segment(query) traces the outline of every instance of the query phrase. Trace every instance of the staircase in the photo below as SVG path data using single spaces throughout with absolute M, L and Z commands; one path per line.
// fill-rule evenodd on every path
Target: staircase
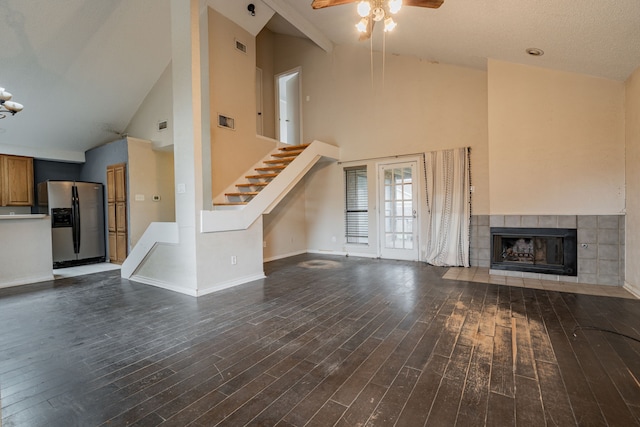
M 244 177 L 247 181 L 235 185 L 238 191 L 224 193 L 226 201 L 218 203 L 214 203 L 214 208 L 217 206 L 241 206 L 247 204 L 256 196 L 276 177 L 307 148 L 311 144 L 304 144 L 279 148 L 278 152 L 271 154 L 271 159 L 263 161 L 263 166 L 254 168 L 255 174 L 249 174 Z
M 201 211 L 200 224 L 200 232 L 204 233 L 240 230 L 245 230 L 261 215 L 269 213 L 321 158 L 339 160 L 339 147 L 316 140 L 309 144 L 284 147 L 274 151 L 271 155 L 245 174 L 244 179 L 214 200 L 213 209 Z

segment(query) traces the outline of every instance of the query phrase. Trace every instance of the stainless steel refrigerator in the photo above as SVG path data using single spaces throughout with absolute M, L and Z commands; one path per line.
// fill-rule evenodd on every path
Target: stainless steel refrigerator
M 53 268 L 96 262 L 105 262 L 104 199 L 103 185 L 98 183 L 71 181 L 49 181 L 38 183 L 38 205 L 40 213 L 47 213 L 51 218 Z

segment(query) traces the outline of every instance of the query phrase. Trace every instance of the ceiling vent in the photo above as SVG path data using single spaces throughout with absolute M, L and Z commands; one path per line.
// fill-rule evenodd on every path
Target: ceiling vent
M 236 49 L 246 54 L 247 52 L 247 46 L 238 40 L 236 38 L 235 43 L 235 45 Z

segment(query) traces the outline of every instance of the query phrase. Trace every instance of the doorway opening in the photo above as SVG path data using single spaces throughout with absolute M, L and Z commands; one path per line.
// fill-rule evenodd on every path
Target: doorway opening
M 301 68 L 298 67 L 294 69 L 275 76 L 276 100 L 276 135 L 278 140 L 286 144 L 293 145 L 300 145 L 302 140 L 301 105 Z

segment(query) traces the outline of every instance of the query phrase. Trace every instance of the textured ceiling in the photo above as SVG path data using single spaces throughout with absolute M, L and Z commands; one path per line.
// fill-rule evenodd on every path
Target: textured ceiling
M 640 64 L 640 0 L 537 0 L 533 1 L 515 0 L 446 0 L 439 9 L 403 7 L 394 19 L 398 24 L 397 28 L 386 36 L 386 52 L 422 57 L 431 61 L 484 69 L 489 58 L 587 74 L 617 80 L 625 80 Z M 336 44 L 360 43 L 368 47 L 368 42 L 359 42 L 354 26 L 358 19 L 355 3 L 312 11 L 308 0 L 284 0 L 313 23 Z M 381 50 L 383 30 L 378 27 L 374 28 L 374 49 Z M 531 47 L 541 48 L 545 53 L 542 57 L 530 57 L 524 50 Z
M 170 61 L 170 0 L 0 0 L 0 85 L 13 93 L 16 101 L 26 105 L 22 113 L 0 121 L 0 151 L 30 154 L 45 158 L 73 159 L 77 153 L 118 138 L 118 133 L 124 131 L 139 106 Z M 640 0 L 446 0 L 438 10 L 405 6 L 396 17 L 398 28 L 386 37 L 387 53 L 417 56 L 431 61 L 484 69 L 488 58 L 580 73 L 623 81 L 640 65 Z M 271 6 L 285 16 L 302 18 L 304 28 L 291 29 L 283 18 L 277 16 L 269 26 L 275 30 L 299 36 L 311 27 L 335 44 L 358 44 L 369 50 L 369 42 L 359 42 L 354 25 L 358 18 L 353 4 L 315 10 L 310 7 L 311 0 L 255 0 L 258 9 Z M 250 19 L 245 9 L 250 0 L 207 0 L 213 5 L 220 3 L 237 15 Z M 373 36 L 373 48 L 379 51 L 382 46 L 382 28 L 376 27 Z M 543 57 L 530 57 L 524 52 L 529 46 L 545 50 Z

